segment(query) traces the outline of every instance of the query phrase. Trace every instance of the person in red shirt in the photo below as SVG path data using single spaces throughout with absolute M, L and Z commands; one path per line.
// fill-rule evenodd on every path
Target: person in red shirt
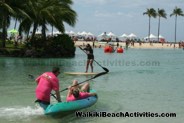
M 80 86 L 79 86 L 77 81 L 75 80 L 74 79 L 72 86 L 69 86 L 68 89 L 68 93 L 66 99 L 67 102 L 72 101 L 83 99 L 84 99 L 91 96 L 95 96 L 98 94 L 94 93 L 90 93 L 89 90 L 90 90 L 89 83 L 86 83 Z
M 46 72 L 41 75 L 40 76 L 36 78 L 37 86 L 35 91 L 37 100 L 35 101 L 38 102 L 39 102 L 40 106 L 44 109 L 48 108 L 47 107 L 50 103 L 50 95 L 52 90 L 54 90 L 56 94 L 56 98 L 58 102 L 61 102 L 60 94 L 59 89 L 59 79 L 57 77 L 60 73 L 60 69 L 58 67 L 54 67 L 52 70 L 52 72 Z

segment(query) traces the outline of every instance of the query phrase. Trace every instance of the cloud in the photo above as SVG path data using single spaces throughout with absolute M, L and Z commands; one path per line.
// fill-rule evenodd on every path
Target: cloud
M 89 4 L 99 4 L 97 5 L 101 4 L 101 5 L 105 4 L 109 2 L 109 0 L 74 0 L 75 3 L 80 3 L 87 4 L 91 5 Z
M 105 12 L 95 11 L 94 17 L 95 16 L 96 17 L 105 18 L 103 17 L 107 18 L 111 17 L 109 18 L 114 18 L 119 16 L 122 17 L 120 16 L 132 18 L 133 16 L 133 15 L 129 13 L 117 12 L 119 11 L 115 12 Z

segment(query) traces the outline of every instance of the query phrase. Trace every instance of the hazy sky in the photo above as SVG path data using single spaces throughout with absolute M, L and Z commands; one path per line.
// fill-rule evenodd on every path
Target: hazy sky
M 154 8 L 156 11 L 159 7 L 159 9 L 163 9 L 166 11 L 167 15 L 167 19 L 161 18 L 161 25 L 160 34 L 165 37 L 167 41 L 174 41 L 174 28 L 175 18 L 174 16 L 170 17 L 170 15 L 173 11 L 173 10 L 176 6 L 180 8 L 184 11 L 184 0 L 74 0 L 74 3 L 72 7 L 77 13 L 78 15 L 78 20 L 74 28 L 70 27 L 66 25 L 66 30 L 68 31 L 72 30 L 75 32 L 80 32 L 84 31 L 91 32 L 96 35 L 98 35 L 103 32 L 110 32 L 110 31 L 119 36 L 125 33 L 128 34 L 133 33 L 137 35 L 138 37 L 142 38 L 147 36 L 148 34 L 148 16 L 146 15 L 143 16 L 143 13 L 146 12 L 147 8 Z M 179 16 L 177 22 L 178 26 L 177 31 L 177 41 L 184 40 L 184 17 Z M 155 35 L 157 35 L 158 31 L 158 18 L 152 18 L 151 21 L 151 33 Z

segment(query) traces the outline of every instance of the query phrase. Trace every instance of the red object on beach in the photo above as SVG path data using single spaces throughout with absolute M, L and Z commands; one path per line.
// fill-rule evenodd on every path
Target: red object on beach
M 106 53 L 112 53 L 113 52 L 113 48 L 110 46 L 105 46 L 104 51 Z
M 118 48 L 117 51 L 117 53 L 123 53 L 124 52 L 123 48 Z

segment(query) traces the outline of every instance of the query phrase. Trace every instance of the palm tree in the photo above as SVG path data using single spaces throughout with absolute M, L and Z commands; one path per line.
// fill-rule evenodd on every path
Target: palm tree
M 48 16 L 45 18 L 47 23 L 52 26 L 59 30 L 59 31 L 63 33 L 65 30 L 64 25 L 63 21 L 64 22 L 71 26 L 75 26 L 77 14 L 76 13 L 74 10 L 72 10 L 70 6 L 73 4 L 72 0 L 55 0 L 55 2 L 53 2 L 53 4 L 50 9 L 53 16 L 53 18 L 51 18 Z M 44 32 L 46 25 L 45 27 L 45 23 L 42 23 L 42 31 L 43 37 L 47 37 L 46 36 Z M 54 0 L 50 0 L 52 1 Z
M 1 14 L 0 19 L 1 17 L 1 21 L 2 25 L 1 23 L 2 29 L 2 46 L 0 47 L 5 48 L 5 43 L 7 35 L 7 29 L 10 23 L 10 16 L 8 15 L 16 13 L 15 12 L 12 8 L 9 3 L 8 4 L 5 0 L 1 0 L 3 1 L 0 1 L 0 10 Z
M 1 23 L 2 31 L 2 48 L 3 48 L 7 47 L 4 45 L 6 45 L 5 43 L 7 36 L 7 28 L 9 27 L 10 23 L 10 19 L 16 17 L 18 14 L 20 18 L 21 17 L 26 17 L 24 16 L 28 17 L 28 15 L 22 10 L 22 6 L 26 3 L 27 0 L 8 0 L 10 1 L 5 0 L 1 0 L 0 3 L 0 14 L 1 12 L 0 20 L 2 24 Z
M 157 17 L 158 15 L 158 42 L 159 42 L 160 28 L 160 18 L 162 17 L 166 19 L 167 17 L 166 18 L 167 15 L 164 9 L 159 9 L 158 7 Z
M 156 18 L 157 14 L 155 10 L 156 9 L 151 8 L 150 9 L 146 9 L 148 10 L 142 14 L 144 15 L 148 15 L 149 19 L 149 25 L 148 38 L 149 43 L 150 41 L 150 27 L 151 17 Z
M 174 48 L 176 43 L 176 38 L 177 24 L 177 16 L 184 16 L 183 12 L 181 8 L 175 7 L 175 8 L 172 13 L 171 15 L 170 13 L 170 17 L 173 16 L 175 16 L 175 41 Z
M 41 26 L 42 28 L 42 35 L 44 41 L 46 38 L 46 34 L 45 32 L 47 28 L 47 25 L 51 25 L 57 29 L 61 32 L 63 32 L 65 31 L 63 22 L 65 22 L 71 26 L 74 26 L 76 22 L 76 15 L 75 11 L 72 10 L 70 6 L 72 4 L 72 0 L 49 0 L 45 1 L 41 0 L 29 0 L 26 11 L 32 19 L 33 20 L 29 20 L 26 18 L 24 19 L 20 25 L 20 30 L 22 31 L 29 32 L 30 27 L 33 26 L 32 37 L 31 35 L 31 40 L 32 42 L 35 35 L 35 33 L 38 27 Z

